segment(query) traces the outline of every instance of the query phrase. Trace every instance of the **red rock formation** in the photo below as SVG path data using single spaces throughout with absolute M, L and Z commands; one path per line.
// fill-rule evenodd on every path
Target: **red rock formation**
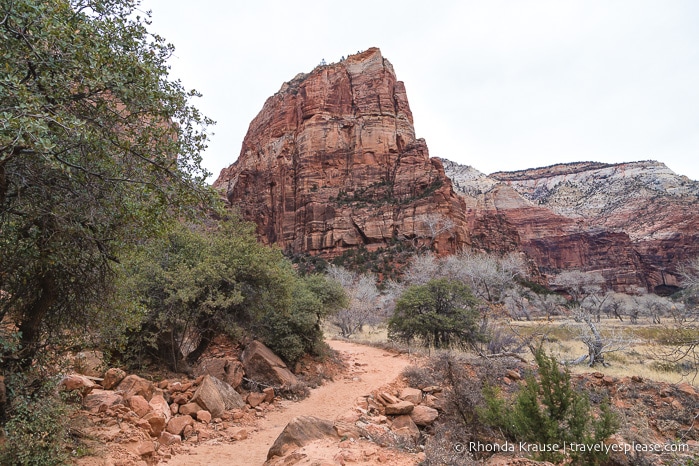
M 651 291 L 665 288 L 670 291 L 678 284 L 677 265 L 699 253 L 699 184 L 673 173 L 662 164 L 655 162 L 638 162 L 613 165 L 589 162 L 559 165 L 515 172 L 501 172 L 486 176 L 470 168 L 444 160 L 446 171 L 469 207 L 475 212 L 471 233 L 474 245 L 489 250 L 523 250 L 545 276 L 568 268 L 600 272 L 617 291 L 636 291 L 640 287 Z
M 472 169 L 430 157 L 424 140 L 416 138 L 405 88 L 378 49 L 373 48 L 338 63 L 320 66 L 308 74 L 299 74 L 269 98 L 247 132 L 238 161 L 222 171 L 214 186 L 226 193 L 227 200 L 257 226 L 262 241 L 277 244 L 290 253 L 307 253 L 331 258 L 362 245 L 371 251 L 399 242 L 432 247 L 440 253 L 454 252 L 464 244 L 494 252 L 523 251 L 542 278 L 567 268 L 601 272 L 611 286 L 620 291 L 677 285 L 676 266 L 682 261 L 699 254 L 699 184 L 675 174 L 657 161 L 613 165 L 587 162 L 485 176 Z
M 433 245 L 439 252 L 448 252 L 467 242 L 463 202 L 453 191 L 439 160 L 430 159 L 425 141 L 415 137 L 412 117 L 403 83 L 397 80 L 391 65 L 375 47 L 338 63 L 318 67 L 309 74 L 298 75 L 267 100 L 262 110 L 250 125 L 237 162 L 222 171 L 214 186 L 224 191 L 231 205 L 238 206 L 244 217 L 257 223 L 259 236 L 266 242 L 278 244 L 287 251 L 335 256 L 347 249 L 361 245 L 375 249 L 397 240 Z M 457 224 L 434 237 L 435 221 L 450 218 Z

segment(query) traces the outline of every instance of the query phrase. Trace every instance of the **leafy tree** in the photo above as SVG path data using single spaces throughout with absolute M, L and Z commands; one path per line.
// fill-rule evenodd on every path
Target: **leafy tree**
M 206 143 L 205 128 L 210 122 L 188 103 L 197 93 L 185 91 L 179 82 L 169 80 L 167 60 L 175 49 L 147 30 L 148 21 L 136 15 L 138 2 L 133 0 L 18 0 L 2 2 L 0 11 L 0 163 L 0 318 L 9 317 L 17 324 L 20 350 L 2 356 L 3 365 L 18 361 L 26 368 L 40 348 L 65 329 L 90 324 L 111 290 L 114 267 L 124 247 L 160 231 L 170 216 L 185 216 L 193 206 L 212 199 L 203 182 L 207 174 L 200 164 L 200 153 Z
M 426 347 L 444 348 L 461 347 L 479 340 L 477 302 L 466 285 L 458 281 L 441 278 L 432 280 L 423 285 L 414 285 L 406 289 L 397 302 L 394 313 L 389 322 L 389 338 L 407 342 L 417 339 Z
M 512 440 L 534 443 L 543 446 L 559 445 L 559 450 L 563 450 L 563 443 L 592 445 L 603 441 L 618 429 L 618 421 L 605 401 L 600 406 L 600 414 L 598 418 L 593 417 L 587 396 L 575 389 L 572 385 L 569 370 L 560 371 L 555 358 L 547 356 L 540 347 L 534 354 L 538 366 L 539 380 L 533 375 L 529 375 L 512 403 L 502 398 L 496 389 L 488 386 L 484 391 L 486 406 L 480 414 L 487 423 L 502 429 Z M 591 450 L 586 452 L 570 451 L 574 464 L 598 464 L 605 459 L 604 453 Z M 538 455 L 542 460 L 561 461 L 563 456 L 561 451 L 547 451 L 543 449 Z
M 125 264 L 123 288 L 131 293 L 131 302 L 142 309 L 144 316 L 140 329 L 132 335 L 130 347 L 169 362 L 173 370 L 184 371 L 201 356 L 216 335 L 224 334 L 239 338 L 246 334 L 258 337 L 287 361 L 292 362 L 305 353 L 315 351 L 322 340 L 320 320 L 344 303 L 344 292 L 340 287 L 315 274 L 300 279 L 278 250 L 259 244 L 256 240 L 252 225 L 233 218 L 205 228 L 188 225 L 178 225 L 167 235 L 144 244 Z

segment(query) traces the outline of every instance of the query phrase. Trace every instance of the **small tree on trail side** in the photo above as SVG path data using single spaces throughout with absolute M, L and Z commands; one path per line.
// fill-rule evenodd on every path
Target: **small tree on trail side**
M 464 347 L 481 339 L 478 329 L 478 320 L 477 301 L 466 284 L 458 281 L 441 278 L 432 280 L 423 285 L 414 285 L 406 289 L 397 302 L 394 313 L 389 322 L 389 339 L 409 343 L 416 339 L 426 348 L 441 348 Z

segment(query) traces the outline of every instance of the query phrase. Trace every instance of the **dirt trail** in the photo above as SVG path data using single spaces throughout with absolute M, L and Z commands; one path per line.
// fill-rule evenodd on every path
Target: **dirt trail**
M 328 341 L 329 345 L 334 349 L 344 354 L 347 361 L 354 369 L 353 377 L 348 379 L 343 377 L 313 390 L 309 397 L 299 402 L 286 402 L 283 409 L 267 413 L 266 417 L 260 420 L 256 429 L 252 431 L 247 439 L 229 444 L 201 445 L 194 447 L 187 453 L 176 456 L 166 462 L 168 466 L 238 465 L 251 466 L 262 465 L 265 461 L 268 450 L 289 421 L 295 417 L 303 415 L 310 415 L 331 420 L 355 406 L 357 398 L 368 394 L 373 390 L 393 381 L 409 363 L 408 359 L 405 355 L 397 356 L 380 349 L 341 341 Z

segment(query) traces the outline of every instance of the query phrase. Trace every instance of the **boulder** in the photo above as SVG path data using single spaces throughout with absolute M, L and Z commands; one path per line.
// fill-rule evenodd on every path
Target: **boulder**
M 410 417 L 416 425 L 421 426 L 427 426 L 432 424 L 436 420 L 438 416 L 438 412 L 436 409 L 423 405 L 419 405 L 414 407 L 410 414 Z
M 409 415 L 401 415 L 396 417 L 393 421 L 391 430 L 398 435 L 404 436 L 408 437 L 414 441 L 419 440 L 420 432 L 417 426 Z
M 153 437 L 159 437 L 165 429 L 168 421 L 161 413 L 156 413 L 151 411 L 142 419 L 146 420 L 149 424 L 150 430 L 150 435 Z
M 244 407 L 245 403 L 241 396 L 228 384 L 210 375 L 206 375 L 194 394 L 191 401 L 196 403 L 203 408 L 210 412 L 213 417 L 220 417 L 223 412 L 230 409 Z
M 443 410 L 443 404 L 441 399 L 433 395 L 428 394 L 425 397 L 422 404 L 425 406 L 439 410 Z
M 110 368 L 105 372 L 103 381 L 102 385 L 104 389 L 110 390 L 117 386 L 127 375 L 125 371 L 121 369 L 117 368 Z
M 300 416 L 291 420 L 277 438 L 267 454 L 267 460 L 275 456 L 283 456 L 295 447 L 301 447 L 314 440 L 328 437 L 333 438 L 338 438 L 331 421 L 310 416 Z
M 152 398 L 155 388 L 152 382 L 133 374 L 127 376 L 118 384 L 117 389 L 123 393 L 124 400 L 136 395 L 141 395 L 147 402 Z
M 139 418 L 141 418 L 151 411 L 151 408 L 148 401 L 140 395 L 135 395 L 127 399 L 127 404 L 132 411 L 137 414 Z
M 206 424 L 210 424 L 212 417 L 211 413 L 205 410 L 200 410 L 196 413 L 196 417 L 197 421 L 202 422 Z
M 236 359 L 228 358 L 206 358 L 201 360 L 194 370 L 195 376 L 210 375 L 223 381 L 235 388 L 241 385 L 244 374 L 244 369 L 242 363 Z
M 262 390 L 265 395 L 265 399 L 263 401 L 268 403 L 272 403 L 274 399 L 275 395 L 275 393 L 274 388 L 270 387 L 268 387 Z
M 197 403 L 195 402 L 191 402 L 180 406 L 179 409 L 179 414 L 188 415 L 196 415 L 197 412 L 203 408 Z
M 400 393 L 399 399 L 410 402 L 416 405 L 420 404 L 422 401 L 422 390 L 408 387 L 405 387 Z
M 242 361 L 247 377 L 257 382 L 274 386 L 290 387 L 298 383 L 296 376 L 290 371 L 284 362 L 267 347 L 259 341 L 252 341 L 245 349 L 241 357 Z
M 71 374 L 64 377 L 59 384 L 59 388 L 63 390 L 68 391 L 79 390 L 83 398 L 90 393 L 94 389 L 96 385 L 93 381 L 86 377 L 81 375 Z
M 105 410 L 105 409 L 119 404 L 123 404 L 124 398 L 120 394 L 107 390 L 95 389 L 83 399 L 83 407 L 93 412 L 99 412 Z
M 162 445 L 168 446 L 176 444 L 180 444 L 182 441 L 180 435 L 172 434 L 170 432 L 164 431 L 160 436 L 158 441 Z
M 250 392 L 252 393 L 249 393 L 246 399 L 247 403 L 252 407 L 256 407 L 266 400 L 267 396 L 265 393 L 254 392 Z
M 237 441 L 244 440 L 248 438 L 248 433 L 247 429 L 240 427 L 231 427 L 227 429 L 227 433 L 229 434 L 231 439 Z
M 167 420 L 171 419 L 172 412 L 170 407 L 164 397 L 160 394 L 155 394 L 149 402 L 150 407 L 152 411 L 163 416 Z
M 194 419 L 188 415 L 183 415 L 171 418 L 166 427 L 166 431 L 174 435 L 181 435 L 185 429 L 185 427 L 190 426 L 194 423 Z
M 414 404 L 407 401 L 400 401 L 397 403 L 389 404 L 385 406 L 385 415 L 400 415 L 409 414 L 414 408 Z

